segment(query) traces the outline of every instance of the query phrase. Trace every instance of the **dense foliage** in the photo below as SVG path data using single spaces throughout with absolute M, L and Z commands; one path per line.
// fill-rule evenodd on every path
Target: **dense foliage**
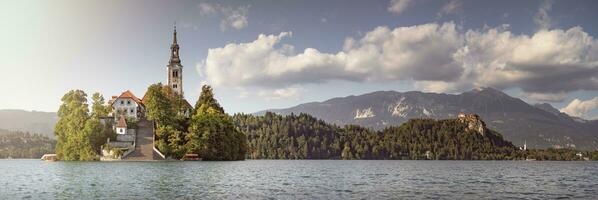
M 582 159 L 575 156 L 574 150 L 544 150 L 520 151 L 509 142 L 504 140 L 500 134 L 491 130 L 486 130 L 486 136 L 466 128 L 467 125 L 455 119 L 438 120 L 428 119 L 413 119 L 397 127 L 389 127 L 381 131 L 376 131 L 353 125 L 341 127 L 329 124 L 305 114 L 282 116 L 267 112 L 264 116 L 258 116 L 238 114 L 233 117 L 236 126 L 247 134 L 248 142 L 248 157 L 255 159 L 423 159 L 478 160 L 527 159 L 546 159 L 555 160 Z
M 183 118 L 181 114 L 184 111 L 182 103 L 184 103 L 182 97 L 173 93 L 171 89 L 160 84 L 156 84 L 149 87 L 146 96 L 147 99 L 148 119 L 156 121 L 156 147 L 167 156 L 178 159 L 187 153 L 193 153 L 197 154 L 204 160 L 241 160 L 245 158 L 246 150 L 246 139 L 243 133 L 235 129 L 231 117 L 227 115 L 214 97 L 213 91 L 210 86 L 204 85 L 196 106 L 190 119 Z
M 156 127 L 155 140 L 156 148 L 158 149 L 167 156 L 177 158 L 181 158 L 187 151 L 184 147 L 185 142 L 184 137 L 188 125 L 188 121 L 184 116 L 180 115 L 185 105 L 184 100 L 181 95 L 176 94 L 172 89 L 159 83 L 149 86 L 145 95 L 144 101 L 147 111 L 147 119 L 155 122 Z
M 49 138 L 49 137 L 38 134 L 32 134 L 25 132 L 11 131 L 0 129 L 0 158 L 40 158 L 44 154 L 53 153 L 56 143 L 56 141 Z
M 60 160 L 97 160 L 101 145 L 104 144 L 107 138 L 114 138 L 115 134 L 109 126 L 102 125 L 98 118 L 100 113 L 108 106 L 103 102 L 103 98 L 94 98 L 92 114 L 89 111 L 87 101 L 87 94 L 80 90 L 72 90 L 63 96 L 61 105 L 57 114 L 60 119 L 55 126 L 55 134 L 57 139 L 56 152 Z M 102 97 L 99 94 L 93 96 Z
M 151 120 L 161 125 L 175 125 L 175 112 L 173 108 L 173 103 L 171 98 L 168 98 L 172 95 L 167 92 L 173 92 L 163 88 L 169 88 L 164 86 L 160 83 L 149 86 L 146 93 L 145 92 L 144 102 L 147 112 L 146 116 L 148 120 Z
M 198 154 L 203 160 L 241 160 L 245 159 L 246 149 L 246 138 L 244 134 L 236 129 L 230 116 L 226 114 L 215 98 L 211 86 L 204 85 L 200 96 L 198 100 L 191 120 L 190 125 L 186 139 L 187 141 L 186 146 L 189 152 Z

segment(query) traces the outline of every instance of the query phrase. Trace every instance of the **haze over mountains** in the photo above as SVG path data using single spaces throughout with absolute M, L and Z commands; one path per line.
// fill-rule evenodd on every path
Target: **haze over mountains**
M 511 141 L 516 145 L 521 145 L 526 141 L 529 148 L 555 148 L 572 147 L 582 149 L 598 149 L 598 120 L 585 120 L 568 116 L 548 104 L 531 105 L 517 98 L 512 97 L 498 90 L 490 88 L 484 88 L 473 90 L 456 95 L 450 94 L 426 93 L 414 91 L 409 92 L 383 91 L 374 92 L 357 96 L 350 96 L 332 99 L 322 102 L 312 102 L 285 109 L 273 109 L 259 112 L 256 114 L 262 114 L 269 111 L 285 115 L 292 113 L 307 113 L 316 117 L 337 125 L 354 124 L 379 129 L 392 125 L 399 125 L 411 118 L 431 118 L 438 119 L 455 117 L 460 112 L 479 114 L 490 128 L 499 131 L 506 139 Z
M 51 138 L 54 138 L 53 130 L 58 118 L 55 112 L 50 112 L 27 111 L 21 110 L 0 110 L 0 129 L 4 129 L 8 130 L 19 131 L 42 134 L 47 136 Z

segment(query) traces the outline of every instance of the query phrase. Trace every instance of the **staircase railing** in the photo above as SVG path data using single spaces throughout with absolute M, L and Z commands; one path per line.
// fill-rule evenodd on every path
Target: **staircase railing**
M 152 123 L 152 146 L 153 150 L 156 154 L 163 159 L 167 159 L 166 158 L 163 153 L 162 153 L 156 148 L 155 143 L 155 138 L 156 132 L 155 127 L 156 129 L 156 124 L 153 120 Z

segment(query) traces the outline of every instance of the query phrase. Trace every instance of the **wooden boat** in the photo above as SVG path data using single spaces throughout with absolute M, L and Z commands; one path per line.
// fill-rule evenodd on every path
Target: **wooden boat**
M 58 159 L 56 154 L 44 154 L 41 158 L 41 160 L 48 161 L 57 161 Z
M 185 154 L 181 160 L 186 161 L 197 161 L 201 160 L 201 159 L 198 154 Z

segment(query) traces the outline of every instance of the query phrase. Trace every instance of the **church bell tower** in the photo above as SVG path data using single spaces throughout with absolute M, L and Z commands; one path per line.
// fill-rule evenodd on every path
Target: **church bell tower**
M 179 46 L 177 42 L 176 24 L 175 23 L 173 37 L 173 42 L 170 48 L 171 50 L 169 64 L 167 65 L 167 69 L 168 73 L 167 78 L 168 85 L 176 94 L 183 95 L 183 75 L 182 70 L 183 67 L 180 60 L 179 53 Z

